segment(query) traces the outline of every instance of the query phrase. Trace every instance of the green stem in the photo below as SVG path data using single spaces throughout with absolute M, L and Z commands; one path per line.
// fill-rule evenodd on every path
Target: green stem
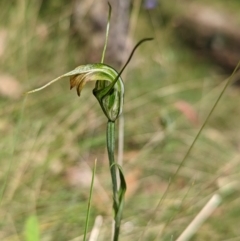
M 116 168 L 114 158 L 115 140 L 115 122 L 109 121 L 108 120 L 107 129 L 107 146 L 109 161 L 110 170 L 111 174 L 112 181 L 113 195 L 114 203 L 118 204 L 118 194 L 117 181 Z
M 114 241 L 117 241 L 118 239 L 120 228 L 120 223 L 118 219 L 117 220 L 117 215 L 119 208 L 119 202 L 118 189 L 117 180 L 116 167 L 114 159 L 115 141 L 115 122 L 109 120 L 107 126 L 107 146 L 109 162 L 111 176 L 112 180 L 113 196 L 113 208 L 115 213 L 114 217 L 115 221 L 114 236 Z

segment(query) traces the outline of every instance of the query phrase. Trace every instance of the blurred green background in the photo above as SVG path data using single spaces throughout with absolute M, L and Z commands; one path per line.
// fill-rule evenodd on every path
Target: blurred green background
M 141 38 L 154 36 L 154 41 L 145 43 L 137 51 L 123 75 L 125 86 L 123 167 L 128 187 L 120 240 L 176 240 L 179 236 L 215 193 L 220 193 L 222 202 L 200 228 L 191 240 L 199 241 L 206 240 L 240 240 L 239 224 L 240 220 L 240 127 L 240 91 L 237 85 L 230 85 L 191 153 L 168 189 L 168 185 L 192 142 L 238 61 L 239 53 L 238 39 L 240 2 L 236 0 L 188 1 L 135 1 L 128 5 L 128 11 L 124 10 L 124 17 L 114 17 L 122 9 L 116 8 L 118 1 L 113 1 L 113 21 L 106 62 L 119 70 L 126 60 L 134 44 Z M 25 92 L 42 85 L 79 65 L 91 62 L 99 62 L 104 41 L 108 7 L 106 1 L 93 1 L 1 0 L 0 5 L 0 142 L 0 173 L 1 195 L 0 218 L 0 241 L 39 240 L 77 241 L 82 239 L 86 214 L 93 163 L 97 158 L 97 168 L 90 220 L 89 233 L 98 215 L 101 216 L 98 240 L 111 240 L 111 185 L 105 141 L 106 119 L 92 93 L 94 83 L 87 84 L 79 98 L 74 90 L 69 91 L 69 79 L 64 79 L 39 92 L 24 97 Z M 197 17 L 204 12 L 202 19 L 206 20 L 202 26 Z M 232 80 L 238 82 L 238 72 Z

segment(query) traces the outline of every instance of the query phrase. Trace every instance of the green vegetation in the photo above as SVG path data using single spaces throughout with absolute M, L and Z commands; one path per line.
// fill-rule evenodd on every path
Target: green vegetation
M 2 54 L 0 45 L 0 129 L 1 133 L 0 152 L 0 181 L 3 192 L 0 210 L 0 240 L 6 241 L 25 240 L 83 240 L 83 236 L 94 160 L 98 160 L 93 193 L 89 229 L 91 230 L 97 215 L 101 215 L 103 220 L 98 240 L 110 240 L 112 211 L 111 186 L 105 142 L 105 130 L 106 120 L 94 96 L 89 94 L 94 87 L 90 83 L 82 92 L 79 99 L 74 91 L 69 91 L 69 80 L 63 79 L 47 89 L 24 98 L 23 93 L 31 89 L 38 87 L 80 65 L 79 58 L 84 62 L 86 57 L 81 55 L 81 48 L 69 33 L 71 6 L 60 0 L 56 5 L 45 0 L 43 6 L 37 1 L 12 1 L 2 0 L 0 4 L 0 43 L 5 45 Z M 224 87 L 226 78 L 212 62 L 199 57 L 176 38 L 171 24 L 159 22 L 155 12 L 149 12 L 155 24 L 153 29 L 148 13 L 141 9 L 134 37 L 135 42 L 141 38 L 155 35 L 155 41 L 142 46 L 136 53 L 123 77 L 125 84 L 125 101 L 123 110 L 125 123 L 125 148 L 123 160 L 124 171 L 128 187 L 124 210 L 120 240 L 174 240 L 178 237 L 216 192 L 230 184 L 229 190 L 223 192 L 221 204 L 199 230 L 192 240 L 238 240 L 240 235 L 238 226 L 240 211 L 239 171 L 240 101 L 239 89 L 235 85 L 228 88 L 189 156 L 169 189 L 166 188 L 212 107 Z M 239 0 L 227 5 L 224 0 L 211 3 L 235 13 L 239 4 Z M 8 84 L 10 76 L 18 85 L 8 85 L 9 92 L 2 90 L 2 86 Z

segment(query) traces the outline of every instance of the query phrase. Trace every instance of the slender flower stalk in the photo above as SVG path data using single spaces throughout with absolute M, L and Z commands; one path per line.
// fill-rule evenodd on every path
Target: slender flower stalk
M 118 181 L 117 177 L 115 161 L 114 153 L 115 149 L 115 122 L 109 121 L 108 120 L 107 127 L 106 138 L 107 142 L 107 146 L 109 162 L 110 171 L 112 180 L 113 198 L 113 209 L 115 214 L 114 221 L 114 235 L 113 233 L 114 239 L 112 240 L 118 240 L 119 233 L 120 229 L 120 225 L 118 221 L 117 223 L 116 217 L 118 212 L 119 206 L 119 201 L 118 189 L 118 185 L 117 181 Z

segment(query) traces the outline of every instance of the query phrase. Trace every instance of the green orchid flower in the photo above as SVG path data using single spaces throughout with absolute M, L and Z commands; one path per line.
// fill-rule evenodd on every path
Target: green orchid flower
M 124 85 L 121 76 L 122 72 L 130 61 L 135 51 L 139 45 L 145 41 L 153 40 L 151 38 L 147 38 L 138 42 L 132 51 L 126 63 L 119 73 L 113 68 L 105 64 L 101 63 L 90 64 L 84 65 L 79 66 L 73 70 L 60 76 L 41 87 L 28 92 L 31 93 L 39 91 L 43 89 L 61 79 L 65 77 L 70 77 L 70 89 L 76 87 L 77 93 L 79 97 L 85 84 L 90 81 L 97 81 L 94 90 L 93 88 L 93 93 L 97 99 L 102 109 L 108 120 L 114 122 L 122 112 L 123 105 L 124 91 Z
M 98 100 L 103 111 L 109 120 L 115 121 L 122 111 L 123 104 L 124 88 L 123 82 L 117 71 L 111 67 L 105 64 L 99 63 L 94 64 L 90 64 L 84 65 L 79 66 L 72 71 L 69 72 L 60 76 L 41 87 L 28 92 L 31 93 L 39 91 L 43 89 L 61 79 L 65 77 L 70 77 L 70 89 L 76 87 L 77 93 L 79 97 L 85 84 L 90 81 L 97 81 L 93 92 L 95 96 Z

